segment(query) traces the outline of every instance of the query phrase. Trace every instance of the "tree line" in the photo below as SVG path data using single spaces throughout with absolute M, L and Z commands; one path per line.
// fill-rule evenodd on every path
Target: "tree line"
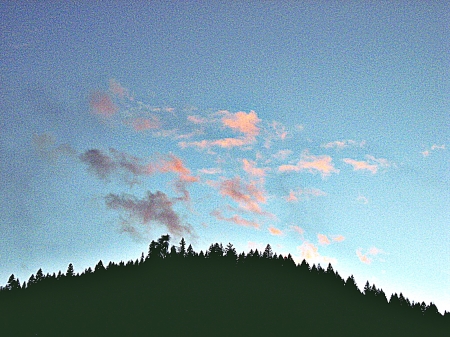
M 231 243 L 224 247 L 221 243 L 211 244 L 207 250 L 198 253 L 182 238 L 178 245 L 170 245 L 170 235 L 164 235 L 150 243 L 148 253 L 135 260 L 104 265 L 101 259 L 93 269 L 87 267 L 82 273 L 75 273 L 73 265 L 69 264 L 66 273 L 44 274 L 41 268 L 24 283 L 11 274 L 7 284 L 0 288 L 0 331 L 0 335 L 23 336 L 41 335 L 50 336 L 121 336 L 126 335 L 151 336 L 163 333 L 168 336 L 180 334 L 197 336 L 248 335 L 310 334 L 318 336 L 328 336 L 332 334 L 351 336 L 370 336 L 427 335 L 444 336 L 450 328 L 450 313 L 440 314 L 435 304 L 411 301 L 402 294 L 392 294 L 388 300 L 383 290 L 367 282 L 361 292 L 357 286 L 353 275 L 344 280 L 332 266 L 310 265 L 304 260 L 297 265 L 291 256 L 276 255 L 268 243 L 264 251 L 252 250 L 238 254 Z

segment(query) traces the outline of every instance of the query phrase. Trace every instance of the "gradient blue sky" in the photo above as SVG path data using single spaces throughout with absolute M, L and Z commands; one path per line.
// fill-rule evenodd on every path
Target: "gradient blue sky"
M 182 236 L 199 252 L 215 242 L 233 243 L 239 252 L 262 248 L 269 242 L 277 253 L 292 254 L 295 260 L 334 266 L 343 277 L 353 274 L 361 288 L 367 280 L 389 293 L 400 291 L 411 300 L 434 302 L 441 312 L 450 309 L 450 165 L 448 148 L 450 141 L 450 7 L 447 1 L 264 2 L 125 2 L 27 3 L 15 1 L 0 4 L 1 21 L 0 90 L 0 282 L 5 285 L 12 272 L 24 282 L 42 266 L 44 273 L 65 272 L 70 262 L 78 273 L 100 261 L 136 259 L 148 249 L 149 242 L 168 232 L 176 244 Z

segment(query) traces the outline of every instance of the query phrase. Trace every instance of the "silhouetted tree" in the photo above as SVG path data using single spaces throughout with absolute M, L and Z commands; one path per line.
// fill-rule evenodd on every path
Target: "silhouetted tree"
M 69 263 L 66 273 L 66 276 L 69 277 L 73 277 L 74 275 L 74 268 L 72 264 L 73 263 Z
M 185 257 L 186 255 L 186 243 L 183 237 L 182 237 L 180 242 L 179 245 L 180 243 L 179 250 L 179 254 L 181 257 Z
M 97 272 L 101 272 L 105 271 L 105 268 L 103 264 L 102 260 L 100 260 L 95 267 L 94 271 Z
M 237 254 L 235 249 L 231 243 L 228 243 L 228 244 L 225 249 L 225 256 L 227 261 L 231 264 L 235 264 L 237 261 Z
M 192 245 L 190 244 L 187 249 L 186 254 L 187 257 L 194 257 L 195 255 L 195 251 L 193 249 Z
M 263 253 L 263 257 L 267 259 L 271 259 L 273 256 L 273 252 L 271 247 L 268 243 Z
M 45 277 L 44 276 L 42 269 L 41 268 L 37 271 L 36 276 L 36 283 L 39 283 L 43 281 Z
M 19 279 L 16 279 L 13 273 L 9 278 L 6 287 L 9 290 L 17 290 L 21 288 L 20 282 Z

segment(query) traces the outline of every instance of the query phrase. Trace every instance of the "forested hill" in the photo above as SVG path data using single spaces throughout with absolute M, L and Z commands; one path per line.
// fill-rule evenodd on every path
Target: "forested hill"
M 269 244 L 263 253 L 256 251 L 238 255 L 232 245 L 211 244 L 207 252 L 197 253 L 182 240 L 178 247 L 170 247 L 168 234 L 150 244 L 148 254 L 135 261 L 104 264 L 100 261 L 93 270 L 89 268 L 80 274 L 75 274 L 71 263 L 65 273 L 44 275 L 41 269 L 24 284 L 11 275 L 8 284 L 0 290 L 0 336 L 450 336 L 450 313 L 440 314 L 434 304 L 412 303 L 401 294 L 393 294 L 388 301 L 382 290 L 366 283 L 362 294 L 351 277 L 344 281 L 330 264 L 326 270 L 317 265 L 310 266 L 304 261 L 297 266 L 290 256 L 284 257 L 273 253 Z

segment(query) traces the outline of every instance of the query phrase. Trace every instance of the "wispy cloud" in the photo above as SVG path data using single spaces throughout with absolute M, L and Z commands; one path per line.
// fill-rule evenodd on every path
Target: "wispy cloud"
M 89 102 L 92 111 L 97 114 L 107 118 L 113 116 L 118 110 L 118 108 L 109 94 L 105 92 L 100 91 L 96 91 L 90 95 Z
M 303 236 L 304 232 L 304 231 L 305 230 L 300 227 L 296 225 L 294 225 L 290 226 L 291 229 L 300 235 Z
M 255 182 L 246 183 L 242 181 L 240 177 L 234 177 L 236 178 L 223 180 L 219 185 L 219 191 L 222 196 L 228 196 L 238 203 L 241 208 L 247 211 L 260 214 L 265 213 L 261 210 L 260 203 L 266 203 L 266 197 L 264 191 L 260 188 L 259 188 Z
M 231 113 L 227 111 L 221 111 L 221 113 L 225 115 L 222 119 L 222 124 L 234 130 L 236 130 L 244 134 L 249 137 L 254 137 L 259 134 L 260 128 L 256 125 L 261 121 L 258 117 L 255 111 L 250 111 L 249 113 L 241 112 Z
M 240 226 L 248 227 L 252 227 L 258 229 L 260 228 L 260 224 L 254 221 L 248 220 L 245 219 L 238 215 L 234 215 L 229 217 L 224 216 L 220 210 L 215 210 L 211 212 L 212 217 L 213 216 L 219 220 L 229 222 L 236 224 Z
M 246 159 L 244 159 L 242 160 L 243 164 L 243 167 L 244 171 L 253 176 L 262 178 L 263 177 L 265 176 L 266 172 L 265 173 L 266 170 L 262 168 L 258 168 L 257 169 L 256 164 L 254 161 L 250 161 Z
M 123 224 L 123 231 L 134 234 L 142 232 L 134 225 L 136 222 L 143 226 L 147 229 L 151 229 L 153 224 L 156 223 L 165 226 L 170 233 L 177 236 L 189 235 L 193 234 L 193 228 L 189 225 L 183 225 L 178 215 L 173 209 L 173 201 L 170 200 L 165 193 L 158 191 L 155 193 L 148 191 L 147 196 L 141 199 L 129 194 L 108 194 L 105 198 L 106 206 L 111 209 L 125 213 L 127 217 Z
M 373 257 L 378 255 L 381 254 L 386 254 L 384 251 L 375 247 L 371 247 L 366 253 L 363 253 L 362 248 L 359 248 L 356 250 L 356 254 L 359 260 L 364 263 L 367 264 L 371 264 L 373 260 Z M 372 258 L 370 257 L 368 256 L 372 256 Z
M 88 165 L 89 169 L 100 179 L 108 179 L 112 174 L 119 173 L 127 175 L 127 174 L 131 174 L 135 176 L 154 174 L 154 168 L 150 165 L 143 164 L 141 159 L 138 158 L 111 148 L 108 154 L 98 149 L 91 149 L 86 151 L 79 156 L 81 161 Z
M 142 118 L 144 117 L 134 118 L 129 121 L 125 121 L 124 124 L 128 124 L 131 125 L 134 130 L 139 132 L 142 131 L 148 130 L 157 129 L 161 127 L 161 124 L 159 118 L 155 116 L 151 116 L 153 117 Z
M 300 200 L 309 200 L 311 196 L 312 197 L 326 196 L 328 194 L 327 193 L 319 189 L 313 188 L 305 189 L 301 189 L 301 188 L 294 191 L 295 190 L 290 190 L 290 191 L 289 195 L 285 197 L 285 200 L 289 202 L 296 202 Z
M 208 119 L 203 117 L 197 116 L 199 115 L 189 115 L 188 117 L 187 115 L 187 120 L 192 123 L 195 124 L 204 124 L 208 123 Z
M 383 158 L 375 158 L 374 156 L 370 155 L 366 155 L 366 161 L 359 161 L 349 158 L 344 158 L 343 161 L 348 164 L 352 166 L 354 171 L 362 170 L 366 170 L 371 172 L 373 174 L 377 173 L 380 167 L 381 168 L 387 168 L 391 166 L 392 165 L 387 159 Z
M 321 155 L 317 156 L 308 154 L 309 153 L 306 149 L 301 155 L 300 161 L 295 165 L 290 165 L 288 164 L 279 166 L 278 170 L 281 172 L 286 172 L 293 171 L 297 172 L 302 171 L 307 171 L 311 173 L 315 173 L 317 172 L 321 173 L 322 177 L 328 176 L 332 173 L 338 173 L 340 170 L 336 169 L 332 163 L 332 158 L 327 155 Z
M 369 199 L 366 197 L 362 195 L 359 195 L 356 200 L 360 203 L 364 204 L 368 204 L 369 203 Z
M 332 239 L 333 241 L 337 242 L 341 242 L 345 240 L 345 237 L 342 235 L 335 235 L 337 236 L 333 236 Z
M 430 149 L 427 149 L 421 152 L 421 153 L 424 157 L 428 157 L 430 155 L 432 151 L 439 150 L 444 150 L 446 149 L 445 144 L 440 145 L 434 144 L 433 144 Z
M 320 145 L 325 148 L 331 148 L 342 149 L 353 146 L 354 147 L 364 147 L 366 142 L 364 140 L 360 142 L 357 142 L 353 140 L 339 140 L 331 142 L 324 144 Z
M 222 169 L 217 167 L 212 167 L 214 168 L 207 168 L 199 169 L 198 171 L 199 173 L 211 175 L 218 174 L 222 173 Z
M 311 243 L 307 241 L 304 241 L 301 245 L 296 248 L 300 251 L 301 257 L 301 259 L 305 259 L 308 263 L 320 263 L 325 265 L 329 263 L 335 264 L 338 261 L 334 258 L 321 255 L 318 250 L 318 247 Z
M 272 156 L 276 159 L 280 160 L 284 160 L 293 153 L 293 151 L 288 149 L 283 149 L 285 150 L 280 150 Z
M 317 234 L 318 242 L 319 244 L 324 245 L 328 245 L 330 244 L 330 240 L 329 239 L 326 235 L 322 234 Z
M 270 233 L 271 234 L 277 236 L 283 235 L 283 233 L 280 229 L 273 227 L 269 227 L 268 229 Z
M 366 161 L 359 161 L 352 159 L 348 158 L 344 158 L 343 161 L 348 164 L 353 166 L 354 171 L 363 170 L 367 170 L 374 174 L 378 171 L 378 166 L 374 164 L 370 164 Z
M 362 249 L 360 248 L 356 250 L 356 254 L 358 258 L 362 263 L 369 264 L 372 262 L 372 259 L 367 256 L 367 255 L 362 253 Z

